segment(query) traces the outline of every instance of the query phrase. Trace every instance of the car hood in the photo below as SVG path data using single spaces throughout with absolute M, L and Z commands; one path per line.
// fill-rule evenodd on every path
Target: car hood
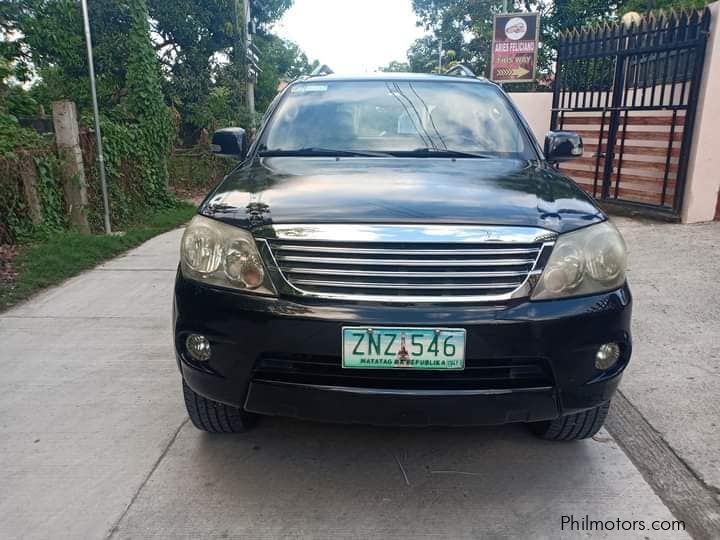
M 604 214 L 576 184 L 556 171 L 537 162 L 503 159 L 394 158 L 352 158 L 277 157 L 258 159 L 230 173 L 201 206 L 200 214 L 245 228 L 274 224 L 345 223 L 396 223 L 504 225 L 542 227 L 561 234 L 605 219 Z

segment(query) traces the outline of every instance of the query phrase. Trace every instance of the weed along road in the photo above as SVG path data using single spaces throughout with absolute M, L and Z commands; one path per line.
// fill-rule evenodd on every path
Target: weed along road
M 301 537 L 314 538 L 523 537 L 554 538 L 584 534 L 596 538 L 712 538 L 718 503 L 714 486 L 718 451 L 717 430 L 685 439 L 676 420 L 660 414 L 650 397 L 662 394 L 666 410 L 685 407 L 687 399 L 662 389 L 650 391 L 659 381 L 635 377 L 620 405 L 621 418 L 612 411 L 607 430 L 586 441 L 562 444 L 535 439 L 524 426 L 408 429 L 313 423 L 265 417 L 254 430 L 242 435 L 210 435 L 197 430 L 189 423 L 178 391 L 180 380 L 172 349 L 171 302 L 181 229 L 157 237 L 125 255 L 39 295 L 0 316 L 0 538 L 122 538 Z M 651 292 L 642 282 L 636 289 L 639 361 L 631 368 L 641 374 L 656 352 L 649 332 L 657 315 Z M 677 244 L 686 229 L 671 225 L 651 226 L 621 220 L 632 253 L 642 257 L 662 240 Z M 702 388 L 683 378 L 694 403 L 716 411 L 717 365 L 708 368 Z M 635 413 L 649 428 L 646 445 L 656 445 L 655 461 L 644 459 L 634 440 L 624 439 L 623 423 Z M 672 378 L 676 354 L 701 354 L 685 346 L 693 339 L 683 334 L 684 319 L 662 327 L 676 338 L 664 368 Z M 712 244 L 720 232 L 719 224 L 693 228 L 696 245 Z M 706 329 L 717 328 L 718 311 L 682 313 L 678 317 L 696 318 Z M 715 254 L 687 252 L 698 272 L 710 271 Z M 674 481 L 690 492 L 700 513 L 673 497 Z M 652 525 L 687 518 L 687 531 L 654 531 Z M 685 294 L 718 297 L 717 284 L 708 292 L 698 278 Z M 581 532 L 590 519 L 613 523 L 614 530 Z M 655 286 L 661 289 L 673 286 L 673 275 L 656 275 Z M 717 342 L 705 335 L 717 361 Z M 644 263 L 631 257 L 631 271 Z M 684 359 L 695 365 L 703 360 L 692 356 Z M 668 480 L 666 471 L 680 471 Z

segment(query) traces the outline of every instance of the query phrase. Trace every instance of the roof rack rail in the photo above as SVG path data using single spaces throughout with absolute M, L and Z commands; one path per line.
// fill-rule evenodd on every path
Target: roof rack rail
M 445 71 L 445 75 L 462 77 L 477 78 L 476 74 L 470 68 L 463 64 L 457 64 Z
M 333 74 L 334 72 L 330 67 L 325 64 L 320 65 L 314 69 L 310 75 L 310 77 L 329 75 Z

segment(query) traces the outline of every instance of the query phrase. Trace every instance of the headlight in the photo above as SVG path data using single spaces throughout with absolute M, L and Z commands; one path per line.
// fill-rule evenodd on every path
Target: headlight
M 532 300 L 538 300 L 592 294 L 618 288 L 625 282 L 625 273 L 627 262 L 627 253 L 624 240 L 615 226 L 606 221 L 559 237 L 532 296 Z
M 267 274 L 253 237 L 249 232 L 202 216 L 196 216 L 187 227 L 183 236 L 181 247 L 181 269 L 185 277 L 205 283 L 242 290 L 259 294 L 276 295 L 275 290 Z

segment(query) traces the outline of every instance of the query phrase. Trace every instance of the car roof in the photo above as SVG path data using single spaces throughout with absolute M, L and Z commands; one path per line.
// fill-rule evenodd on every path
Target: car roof
M 355 74 L 333 74 L 310 76 L 296 80 L 297 83 L 316 81 L 417 81 L 448 82 L 462 82 L 488 84 L 493 84 L 488 79 L 424 73 L 394 72 L 375 72 L 377 73 Z

